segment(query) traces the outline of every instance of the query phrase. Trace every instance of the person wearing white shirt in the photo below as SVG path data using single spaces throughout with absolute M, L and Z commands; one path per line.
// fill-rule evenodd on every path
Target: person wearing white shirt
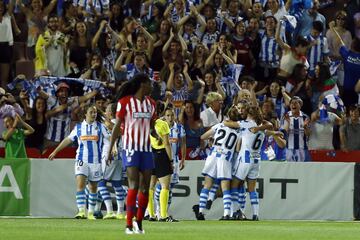
M 283 16 L 287 15 L 289 10 L 291 6 L 291 0 L 288 0 L 285 5 L 281 6 L 279 0 L 268 0 L 267 3 L 269 9 L 265 12 L 265 17 L 270 16 L 274 16 L 278 22 L 283 18 Z
M 206 100 L 206 105 L 209 107 L 200 113 L 200 117 L 203 122 L 203 125 L 205 128 L 209 128 L 218 123 L 222 122 L 223 118 L 222 110 L 221 110 L 223 102 L 223 98 L 222 97 L 219 93 L 215 92 L 211 92 L 207 95 Z
M 11 0 L 7 11 L 4 1 L 0 1 L 0 53 L 1 51 L 0 58 L 0 83 L 2 87 L 6 87 L 8 81 L 10 69 L 10 62 L 12 58 L 12 54 L 13 36 L 11 20 L 11 15 L 13 8 L 13 1 Z
M 321 121 L 320 118 L 319 110 L 316 111 L 311 114 L 311 133 L 312 133 L 309 137 L 309 150 L 334 150 L 333 142 L 331 141 L 333 138 L 333 126 L 336 125 L 341 125 L 342 123 L 342 119 L 334 113 L 330 112 L 328 112 L 328 118 L 325 120 Z

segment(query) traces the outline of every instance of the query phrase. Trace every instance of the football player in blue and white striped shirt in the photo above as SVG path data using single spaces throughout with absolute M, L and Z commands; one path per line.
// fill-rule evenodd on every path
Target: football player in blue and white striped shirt
M 78 144 L 75 165 L 76 186 L 77 190 L 76 197 L 78 210 L 78 214 L 74 217 L 79 219 L 86 218 L 85 213 L 86 196 L 85 191 L 85 187 L 88 180 L 89 184 L 89 200 L 88 214 L 87 218 L 91 220 L 95 220 L 94 213 L 97 197 L 97 183 L 102 179 L 101 160 L 101 155 L 103 139 L 106 130 L 103 124 L 96 122 L 97 110 L 94 104 L 89 106 L 85 107 L 86 119 L 82 122 L 77 124 L 71 132 L 69 136 L 65 138 L 49 156 L 49 160 L 53 160 L 57 153 L 76 140 Z
M 261 158 L 261 148 L 265 138 L 264 132 L 260 131 L 258 127 L 262 122 L 262 117 L 260 111 L 258 107 L 249 107 L 248 111 L 248 115 L 246 120 L 240 121 L 241 133 L 241 149 L 238 156 L 233 165 L 233 175 L 232 188 L 235 181 L 240 183 L 240 186 L 243 185 L 245 180 L 247 180 L 247 185 L 253 212 L 252 220 L 258 220 L 259 210 L 259 204 L 258 195 L 255 189 L 257 179 L 259 175 L 259 171 Z M 231 202 L 234 204 L 234 201 Z
M 214 137 L 214 141 L 210 155 L 207 158 L 202 173 L 205 177 L 205 182 L 200 194 L 199 205 L 199 213 L 194 208 L 196 219 L 199 220 L 205 220 L 204 213 L 210 189 L 215 179 L 221 180 L 221 188 L 223 192 L 223 196 L 224 214 L 221 220 L 230 220 L 231 195 L 230 190 L 230 183 L 232 176 L 232 161 L 237 141 L 240 137 L 240 129 L 235 129 L 227 127 L 222 123 L 219 123 L 210 128 L 206 133 L 200 137 L 204 140 L 212 136 Z M 239 120 L 239 113 L 236 106 L 232 106 L 227 113 L 230 120 L 235 121 Z
M 310 35 L 305 38 L 310 42 L 310 47 L 308 51 L 307 58 L 310 66 L 309 67 L 309 75 L 312 77 L 316 76 L 315 75 L 315 69 L 316 65 L 320 62 L 330 62 L 328 55 L 330 52 L 328 46 L 328 42 L 326 37 L 322 35 L 322 34 L 324 27 L 322 22 L 320 21 L 315 21 L 314 20 L 312 29 Z
M 110 150 L 109 148 L 110 142 L 111 132 L 114 126 L 116 109 L 116 104 L 112 103 L 107 106 L 105 112 L 105 118 L 104 123 L 106 130 L 104 134 L 104 138 L 102 150 L 102 164 L 103 178 L 104 180 L 99 182 L 98 187 L 101 196 L 104 201 L 106 206 L 107 212 L 103 219 L 125 219 L 124 210 L 124 204 L 126 193 L 124 188 L 121 183 L 123 177 L 122 166 L 121 154 L 122 150 L 121 141 L 120 139 L 112 156 L 114 160 L 107 164 L 106 159 L 107 155 Z M 105 183 L 110 183 L 114 189 L 116 197 L 117 207 L 117 211 L 116 216 L 113 212 L 112 198 L 108 189 Z
M 262 132 L 273 127 L 270 123 L 262 119 L 259 108 L 256 106 L 250 106 L 246 100 L 237 104 L 242 121 L 235 123 L 226 121 L 224 125 L 235 128 L 240 128 L 242 132 L 241 135 L 241 149 L 239 155 L 234 157 L 233 164 L 233 172 L 232 174 L 233 178 L 231 182 L 231 205 L 232 219 L 237 220 L 241 220 L 246 218 L 243 213 L 245 208 L 246 192 L 244 185 L 244 181 L 246 178 L 253 212 L 253 220 L 258 220 L 258 211 L 259 207 L 258 202 L 258 196 L 255 190 L 256 179 L 258 174 L 258 163 L 260 160 L 260 154 L 262 142 L 264 137 Z M 251 152 L 250 158 L 246 158 L 249 152 Z

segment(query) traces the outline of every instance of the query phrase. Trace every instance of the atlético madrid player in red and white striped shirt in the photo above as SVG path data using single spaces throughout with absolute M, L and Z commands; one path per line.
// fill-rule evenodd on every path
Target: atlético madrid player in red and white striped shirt
M 154 163 L 151 150 L 150 141 L 150 131 L 152 124 L 156 118 L 155 109 L 155 101 L 149 97 L 152 90 L 152 83 L 148 76 L 144 74 L 137 74 L 129 81 L 124 83 L 120 89 L 119 98 L 116 115 L 116 123 L 113 129 L 111 138 L 110 149 L 114 146 L 115 141 L 122 135 L 123 150 L 122 155 L 123 164 L 126 168 L 129 187 L 127 198 L 127 224 L 125 232 L 127 234 L 139 233 L 143 234 L 142 222 L 148 202 L 148 192 L 152 169 L 154 168 Z M 135 215 L 136 203 L 136 198 L 138 201 L 138 209 Z M 111 151 L 109 151 L 108 161 L 111 161 L 110 154 Z M 136 221 L 132 222 L 132 218 L 136 215 Z

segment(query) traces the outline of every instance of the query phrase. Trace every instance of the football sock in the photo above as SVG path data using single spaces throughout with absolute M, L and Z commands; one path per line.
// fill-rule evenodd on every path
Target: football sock
M 239 197 L 238 202 L 240 206 L 241 211 L 244 212 L 245 208 L 246 200 L 246 190 L 244 186 L 243 186 L 239 188 Z
M 141 223 L 144 217 L 145 212 L 148 204 L 149 196 L 149 195 L 142 192 L 139 192 L 138 195 L 138 207 L 137 212 L 136 219 L 139 224 L 139 222 Z
M 258 196 L 257 192 L 254 191 L 249 193 L 251 203 L 253 214 L 253 215 L 257 215 L 258 217 L 259 213 L 259 205 Z
M 82 191 L 78 191 L 76 194 L 77 208 L 78 206 L 79 211 L 81 211 L 85 210 L 86 200 L 86 195 L 84 190 Z
M 206 206 L 206 203 L 209 196 L 209 189 L 207 189 L 203 188 L 201 191 L 200 195 L 199 206 L 199 212 L 202 213 L 203 213 Z
M 231 215 L 236 212 L 239 208 L 238 197 L 239 199 L 239 193 L 237 188 L 233 188 L 232 190 L 231 188 Z
M 160 208 L 161 218 L 166 218 L 167 216 L 167 212 L 169 196 L 169 189 L 161 189 L 160 196 Z
M 90 213 L 94 213 L 96 203 L 98 194 L 96 193 L 89 193 L 89 197 L 88 202 L 89 203 L 88 208 L 88 212 Z
M 98 189 L 100 193 L 102 198 L 104 201 L 107 211 L 107 213 L 109 213 L 113 212 L 112 198 L 111 197 L 110 192 L 109 192 L 107 187 L 105 181 L 100 181 L 98 185 Z
M 117 209 L 117 214 L 120 214 L 124 212 L 124 206 L 126 194 L 126 192 L 124 188 L 121 184 L 120 181 L 112 181 L 112 185 L 113 185 L 116 197 Z
M 155 192 L 154 194 L 154 198 L 156 210 L 157 213 L 161 212 L 160 211 L 160 196 L 161 188 L 161 184 L 156 184 Z
M 230 190 L 226 190 L 224 191 L 223 192 L 223 200 L 224 212 L 224 216 L 230 215 L 231 199 L 231 195 Z
M 148 203 L 148 207 L 147 205 L 148 212 L 150 217 L 154 217 L 155 216 L 154 203 L 154 190 L 150 189 L 149 192 Z
M 219 187 L 219 183 L 216 181 L 215 181 L 210 190 L 208 199 L 206 200 L 209 200 L 214 201 L 216 196 L 216 193 Z
M 127 209 L 126 214 L 127 212 L 127 217 L 126 222 L 127 220 L 127 226 L 132 228 L 132 220 L 135 215 L 136 205 L 136 199 L 138 190 L 136 189 L 128 189 L 127 202 Z

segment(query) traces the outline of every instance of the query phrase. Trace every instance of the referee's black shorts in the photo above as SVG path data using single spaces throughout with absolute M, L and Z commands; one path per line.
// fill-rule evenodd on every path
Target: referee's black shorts
M 158 178 L 164 177 L 165 176 L 170 175 L 173 173 L 171 163 L 165 149 L 156 149 L 152 148 L 152 151 L 155 164 L 155 167 L 152 172 L 152 175 L 154 175 Z

